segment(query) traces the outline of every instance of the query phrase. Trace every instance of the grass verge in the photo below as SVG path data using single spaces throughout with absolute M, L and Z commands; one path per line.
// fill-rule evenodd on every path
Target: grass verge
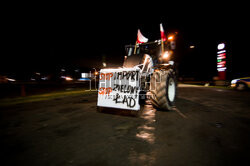
M 24 97 L 22 97 L 6 98 L 0 99 L 0 106 L 8 106 L 13 105 L 27 103 L 31 103 L 33 102 L 44 101 L 59 98 L 70 96 L 78 95 L 83 94 L 85 95 L 93 93 L 98 93 L 95 91 L 86 91 L 82 89 L 74 89 L 76 90 L 65 91 L 61 91 L 46 93 L 37 95 L 33 95 Z

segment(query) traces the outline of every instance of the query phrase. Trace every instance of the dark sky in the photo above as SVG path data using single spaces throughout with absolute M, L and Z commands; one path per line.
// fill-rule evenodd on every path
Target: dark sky
M 221 41 L 225 41 L 229 43 L 232 54 L 234 57 L 234 65 L 245 70 L 242 66 L 240 59 L 245 58 L 244 51 L 242 41 L 242 36 L 247 37 L 248 15 L 244 4 L 213 3 L 204 2 L 200 3 L 187 3 L 171 4 L 167 1 L 163 2 L 149 2 L 137 3 L 127 1 L 116 3 L 98 2 L 81 4 L 16 4 L 6 5 L 6 9 L 2 18 L 2 39 L 3 43 L 2 47 L 0 71 L 13 71 L 22 70 L 26 71 L 33 70 L 50 70 L 67 66 L 70 67 L 97 67 L 105 54 L 107 61 L 113 64 L 121 64 L 124 53 L 124 44 L 135 44 L 138 27 L 144 35 L 152 41 L 160 38 L 159 25 L 162 22 L 166 32 L 177 31 L 182 45 L 181 49 L 184 55 L 180 58 L 184 64 L 189 58 L 184 56 L 193 56 L 187 48 L 191 43 L 196 46 L 197 50 L 193 57 L 196 61 L 189 60 L 190 66 L 199 63 L 205 63 L 199 67 L 206 66 L 213 66 L 213 71 L 217 63 L 211 64 L 215 58 L 216 62 L 216 45 Z

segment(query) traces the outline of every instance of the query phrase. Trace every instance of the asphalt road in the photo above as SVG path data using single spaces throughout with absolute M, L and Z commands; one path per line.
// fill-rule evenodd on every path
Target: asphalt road
M 173 166 L 190 165 L 194 166 L 219 165 L 250 165 L 250 92 L 239 92 L 228 89 L 223 89 L 185 85 L 180 85 L 179 87 L 175 110 L 166 112 L 156 110 L 150 105 L 146 105 L 143 111 L 137 116 L 130 112 L 111 111 L 109 110 L 102 112 L 96 112 L 96 92 L 93 93 L 67 97 L 61 97 L 53 100 L 22 104 L 1 108 L 0 117 L 1 165 L 39 165 L 43 166 L 56 165 L 60 166 L 69 165 L 84 166 L 99 165 L 103 166 L 108 165 L 117 165 L 121 166 L 130 165 L 153 165 L 157 166 L 166 165 Z

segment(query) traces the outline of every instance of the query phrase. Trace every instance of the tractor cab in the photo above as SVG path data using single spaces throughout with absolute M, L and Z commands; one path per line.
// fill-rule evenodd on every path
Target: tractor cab
M 174 51 L 173 44 L 171 43 L 165 43 L 164 46 L 164 52 L 162 53 L 161 41 L 159 40 L 155 40 L 157 41 L 145 43 L 137 45 L 136 50 L 135 49 L 135 45 L 126 45 L 125 48 L 125 54 L 126 52 L 125 59 L 126 62 L 126 59 L 132 56 L 137 56 L 141 54 L 148 54 L 152 59 L 155 63 L 155 64 L 159 64 L 168 63 L 168 62 L 173 60 L 173 49 Z
M 124 60 L 123 67 L 130 68 L 136 66 L 140 67 L 143 71 L 148 73 L 151 74 L 150 70 L 148 67 L 152 68 L 161 65 L 165 65 L 169 64 L 173 65 L 173 49 L 171 49 L 171 47 L 170 43 L 168 43 L 164 44 L 164 50 L 165 50 L 162 54 L 162 49 L 160 40 L 155 40 L 157 41 L 145 43 L 138 45 L 137 46 L 136 51 L 135 49 L 135 45 L 126 45 L 125 48 L 126 56 L 125 54 Z

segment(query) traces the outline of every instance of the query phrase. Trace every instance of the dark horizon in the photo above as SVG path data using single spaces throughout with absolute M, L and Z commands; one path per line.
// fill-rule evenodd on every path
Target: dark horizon
M 233 6 L 228 7 L 224 6 L 226 4 L 218 5 L 212 4 L 206 9 L 203 7 L 188 6 L 183 9 L 181 6 L 177 6 L 167 11 L 159 11 L 155 8 L 148 13 L 137 15 L 127 11 L 127 8 L 109 7 L 107 3 L 102 9 L 98 8 L 89 8 L 95 9 L 96 13 L 90 10 L 86 11 L 80 9 L 64 8 L 65 10 L 53 8 L 45 11 L 40 9 L 25 10 L 13 10 L 5 15 L 4 20 L 4 41 L 0 71 L 0 73 L 7 73 L 23 71 L 53 71 L 64 67 L 69 68 L 88 68 L 99 67 L 102 57 L 105 56 L 108 62 L 115 65 L 121 65 L 125 54 L 124 46 L 128 44 L 134 44 L 135 42 L 138 28 L 151 42 L 160 39 L 160 31 L 159 24 L 162 23 L 166 33 L 178 31 L 178 38 L 181 42 L 180 51 L 181 55 L 176 58 L 180 60 L 183 71 L 197 72 L 196 74 L 206 71 L 205 74 L 213 75 L 216 74 L 216 47 L 219 42 L 224 42 L 229 43 L 230 54 L 232 61 L 231 67 L 234 73 L 238 74 L 246 73 L 250 73 L 247 65 L 247 61 L 241 61 L 247 57 L 245 53 L 247 49 L 242 42 L 240 33 L 246 34 L 246 16 L 243 11 L 242 13 L 232 13 Z M 196 53 L 192 54 L 188 47 L 194 44 Z M 196 70 L 196 64 L 200 70 Z M 199 61 L 200 56 L 202 61 Z

